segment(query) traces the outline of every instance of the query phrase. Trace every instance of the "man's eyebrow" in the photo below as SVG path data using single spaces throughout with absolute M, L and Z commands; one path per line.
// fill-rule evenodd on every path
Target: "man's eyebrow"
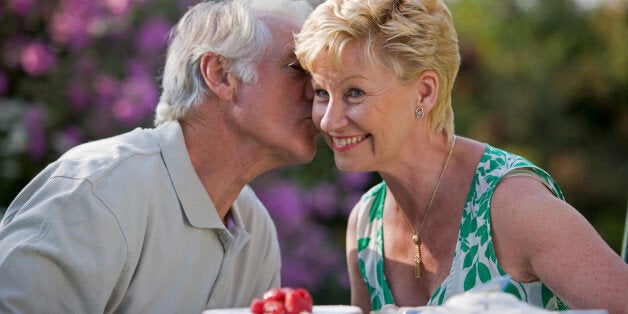
M 296 57 L 296 53 L 295 55 L 294 50 L 290 50 L 289 52 L 284 55 L 284 59 L 287 60 L 295 60 L 297 59 Z

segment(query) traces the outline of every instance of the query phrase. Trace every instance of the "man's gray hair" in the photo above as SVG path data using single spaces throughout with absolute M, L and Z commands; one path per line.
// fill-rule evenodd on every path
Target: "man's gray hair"
M 264 14 L 279 14 L 301 26 L 313 9 L 311 4 L 304 0 L 227 0 L 223 1 L 208 1 L 202 2 L 189 9 L 170 33 L 168 50 L 162 76 L 162 92 L 156 109 L 155 126 L 167 121 L 183 118 L 189 110 L 200 104 L 211 91 L 205 85 L 200 69 L 200 60 L 205 53 L 210 52 L 220 55 L 226 59 L 227 71 L 234 74 L 236 78 L 245 83 L 251 83 L 257 80 L 255 66 L 267 52 L 272 41 L 271 33 L 267 25 L 259 17 Z

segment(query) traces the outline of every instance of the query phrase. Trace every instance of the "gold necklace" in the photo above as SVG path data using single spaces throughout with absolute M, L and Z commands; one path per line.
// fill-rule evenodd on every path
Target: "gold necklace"
M 415 277 L 420 278 L 421 274 L 420 270 L 421 260 L 420 242 L 421 240 L 420 235 L 424 227 L 436 194 L 440 185 L 442 179 L 445 173 L 452 155 L 455 146 L 456 136 L 454 136 L 452 144 L 448 154 L 447 158 L 433 191 L 424 216 L 418 232 L 415 229 L 413 225 L 408 218 L 404 210 L 400 206 L 399 208 L 403 216 L 413 231 L 413 235 L 412 240 L 416 248 L 416 252 L 414 260 L 415 264 Z

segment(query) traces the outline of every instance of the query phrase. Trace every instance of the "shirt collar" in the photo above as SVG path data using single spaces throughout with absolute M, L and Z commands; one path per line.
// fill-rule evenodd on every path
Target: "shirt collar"
M 228 233 L 225 229 L 223 233 L 222 231 L 221 239 L 223 246 L 225 250 L 229 249 L 233 245 L 234 250 L 238 251 L 250 240 L 251 236 L 246 229 L 240 213 L 240 209 L 238 203 L 237 205 L 237 200 L 230 209 L 226 217 Z
M 163 124 L 156 128 L 155 131 L 161 150 L 163 159 L 180 203 L 182 207 L 186 217 L 191 225 L 198 228 L 213 228 L 226 229 L 216 210 L 215 206 L 206 191 L 195 171 L 192 165 L 185 143 L 182 130 L 178 121 L 171 121 Z

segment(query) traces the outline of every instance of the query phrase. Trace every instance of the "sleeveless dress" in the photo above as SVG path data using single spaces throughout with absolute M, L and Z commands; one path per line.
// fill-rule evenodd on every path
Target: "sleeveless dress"
M 564 199 L 562 192 L 555 181 L 548 173 L 521 157 L 493 147 L 486 144 L 486 150 L 478 165 L 465 203 L 450 274 L 435 291 L 429 300 L 427 305 L 431 306 L 442 305 L 448 298 L 471 289 L 476 286 L 506 274 L 497 261 L 492 240 L 491 229 L 490 204 L 494 190 L 501 179 L 507 174 L 531 175 L 546 185 L 556 197 Z M 358 265 L 370 295 L 372 309 L 377 312 L 385 305 L 395 303 L 384 274 L 384 249 L 382 217 L 386 192 L 386 182 L 381 182 L 364 194 L 354 209 L 358 211 L 357 231 Z M 522 283 L 510 279 L 505 291 L 528 303 L 553 311 L 569 309 L 541 281 Z

